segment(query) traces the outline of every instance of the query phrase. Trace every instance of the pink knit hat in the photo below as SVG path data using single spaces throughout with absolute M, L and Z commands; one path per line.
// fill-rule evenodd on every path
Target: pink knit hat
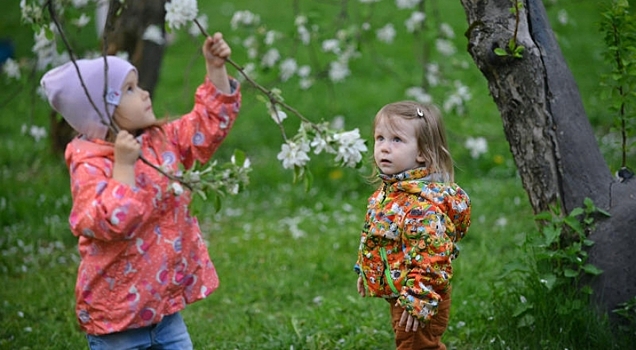
M 115 56 L 107 56 L 108 68 L 108 78 L 106 104 L 104 100 L 104 57 L 76 60 L 82 78 L 91 99 L 99 111 L 97 112 L 86 95 L 73 62 L 68 62 L 47 72 L 41 79 L 41 84 L 52 108 L 61 114 L 66 121 L 78 132 L 89 138 L 105 139 L 108 129 L 109 119 L 119 102 L 123 82 L 130 71 L 136 71 L 135 67 L 127 61 Z

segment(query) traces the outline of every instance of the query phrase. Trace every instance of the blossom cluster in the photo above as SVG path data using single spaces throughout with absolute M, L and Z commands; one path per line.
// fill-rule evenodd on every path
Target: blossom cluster
M 283 167 L 287 169 L 304 168 L 310 159 L 309 154 L 313 148 L 313 154 L 321 154 L 323 151 L 330 154 L 335 154 L 335 162 L 341 165 L 349 167 L 355 167 L 362 161 L 362 154 L 366 152 L 367 148 L 364 141 L 361 137 L 358 129 L 347 131 L 337 132 L 330 128 L 328 123 L 316 124 L 312 124 L 304 122 L 301 125 L 298 132 L 294 138 L 286 141 L 282 146 L 277 158 L 282 161 Z

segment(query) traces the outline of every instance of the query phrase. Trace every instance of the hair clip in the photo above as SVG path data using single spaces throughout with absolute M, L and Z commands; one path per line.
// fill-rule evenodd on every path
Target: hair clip
M 418 117 L 420 117 L 420 118 L 424 116 L 423 111 L 419 108 L 417 108 L 417 112 L 416 110 Z

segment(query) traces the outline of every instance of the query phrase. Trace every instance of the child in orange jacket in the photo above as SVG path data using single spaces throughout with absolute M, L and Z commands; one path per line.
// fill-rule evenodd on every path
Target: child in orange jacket
M 456 243 L 463 237 L 469 227 L 471 207 L 469 197 L 454 181 L 453 162 L 447 145 L 445 132 L 439 111 L 434 106 L 408 101 L 387 104 L 377 114 L 374 121 L 374 160 L 382 183 L 369 199 L 355 269 L 359 275 L 357 288 L 360 295 L 384 298 L 389 301 L 396 346 L 398 350 L 430 349 L 446 349 L 440 338 L 447 328 L 450 305 L 452 269 L 451 262 L 458 254 Z

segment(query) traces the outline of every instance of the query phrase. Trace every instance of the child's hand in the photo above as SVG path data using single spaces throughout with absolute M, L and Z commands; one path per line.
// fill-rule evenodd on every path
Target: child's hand
M 360 294 L 363 298 L 366 294 L 362 277 L 359 276 L 357 282 L 357 290 L 359 294 Z
M 399 322 L 399 326 L 401 326 L 405 325 L 405 332 L 413 331 L 413 332 L 417 331 L 417 330 L 419 326 L 419 322 L 417 318 L 411 315 L 408 311 L 404 310 L 402 314 Z M 397 304 L 396 302 L 396 306 L 400 306 Z
M 122 165 L 134 165 L 140 155 L 141 146 L 138 141 L 134 138 L 132 134 L 125 130 L 121 130 L 117 135 L 114 146 L 115 162 Z
M 226 59 L 231 55 L 231 50 L 229 46 L 223 38 L 221 33 L 217 32 L 213 36 L 207 37 L 202 48 L 203 54 L 208 64 L 216 68 L 224 66 Z

